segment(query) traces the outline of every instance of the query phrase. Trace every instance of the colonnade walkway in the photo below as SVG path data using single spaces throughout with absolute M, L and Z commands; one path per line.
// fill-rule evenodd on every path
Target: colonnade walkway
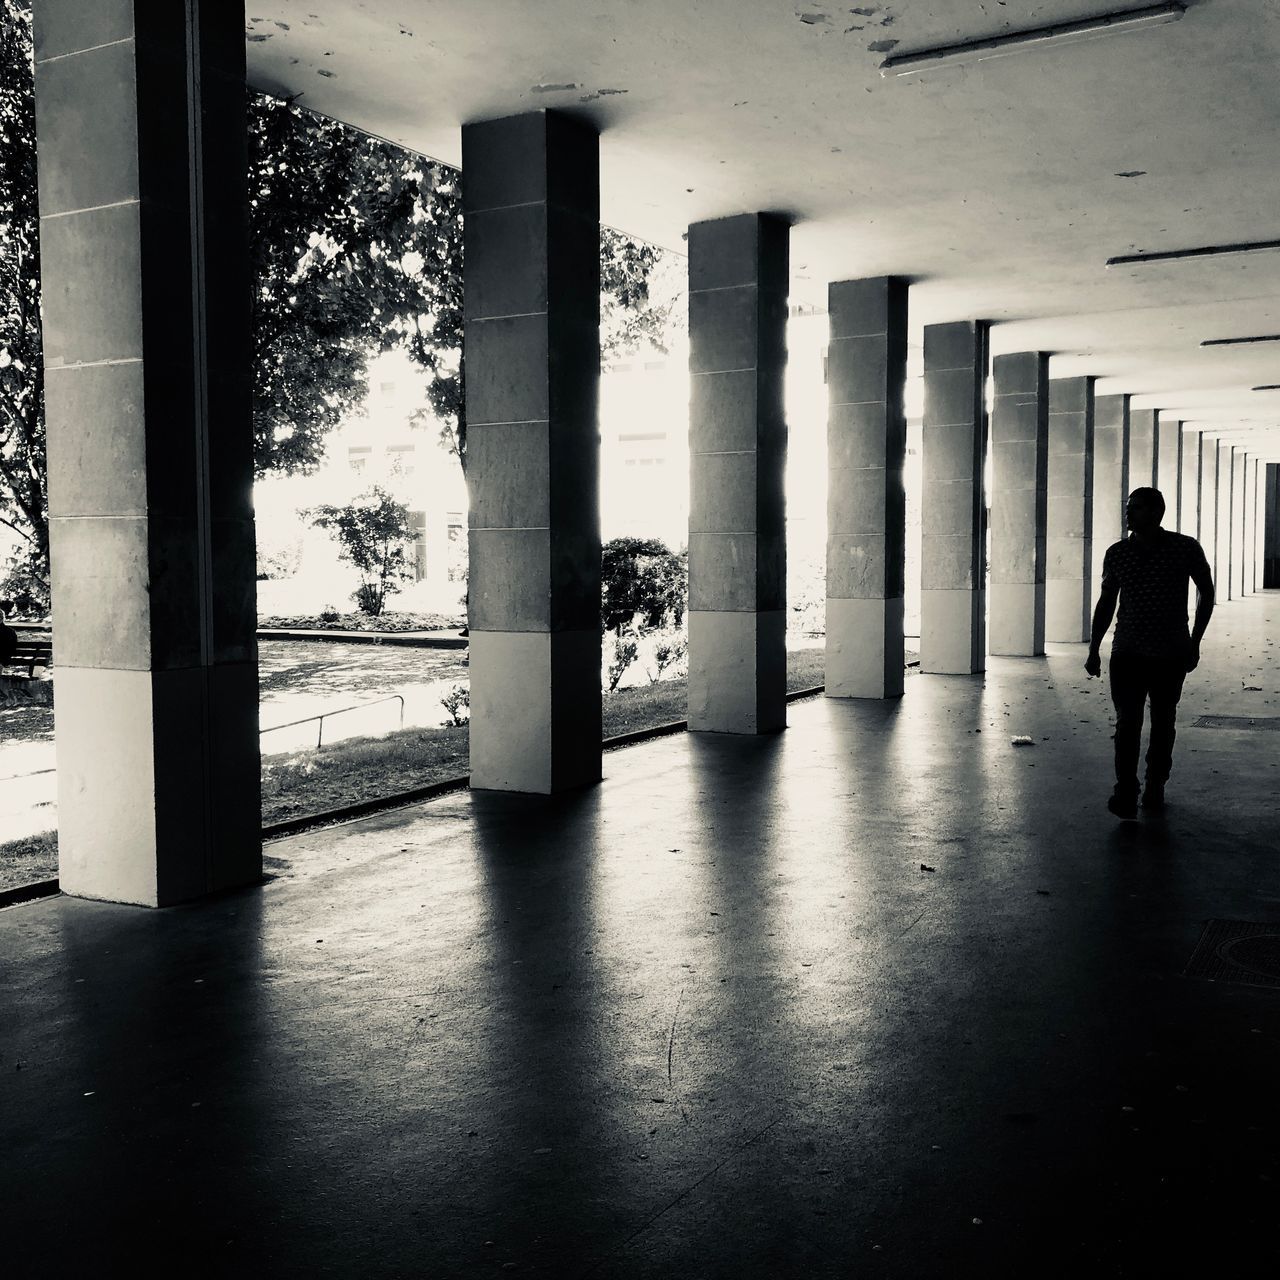
M 1278 1262 L 1280 988 L 1185 974 L 1208 920 L 1275 925 L 1271 938 L 1223 948 L 1256 983 L 1277 972 L 1280 738 L 1266 730 L 1192 727 L 1199 715 L 1280 716 L 1280 593 L 1221 606 L 1185 694 L 1167 816 L 1120 825 L 1108 813 L 1110 722 L 1105 688 L 1082 673 L 1083 646 L 1053 646 L 1047 659 L 993 659 L 986 677 L 912 676 L 902 701 L 795 703 L 785 735 L 760 739 L 681 735 L 607 755 L 603 785 L 567 799 L 469 793 L 270 845 L 266 887 L 163 912 L 60 898 L 0 912 L 0 1199 L 7 1222 L 4 1271 L 12 1277 L 171 1264 L 181 1274 L 280 1276 L 996 1276 L 1189 1274 L 1194 1265 Z

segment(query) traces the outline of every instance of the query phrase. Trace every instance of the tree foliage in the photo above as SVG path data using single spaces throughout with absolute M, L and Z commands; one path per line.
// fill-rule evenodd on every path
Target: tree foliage
M 399 346 L 434 377 L 431 400 L 455 435 L 461 406 L 457 368 L 462 324 L 461 209 L 456 171 L 282 100 L 251 94 L 249 108 L 249 177 L 250 233 L 254 272 L 254 422 L 257 472 L 308 472 L 320 462 L 328 432 L 356 409 L 367 391 L 366 363 L 369 352 Z
M 413 576 L 407 549 L 415 534 L 407 506 L 398 501 L 376 484 L 344 506 L 328 504 L 317 507 L 311 514 L 312 524 L 330 532 L 338 544 L 340 557 L 353 565 L 362 579 L 353 598 L 364 613 L 376 617 L 382 614 L 388 594 L 399 591 L 401 582 Z
M 679 627 L 683 621 L 687 603 L 687 563 L 685 555 L 673 552 L 661 540 L 620 537 L 605 543 L 602 549 L 602 628 L 620 636 L 627 629 L 637 627 L 650 630 Z

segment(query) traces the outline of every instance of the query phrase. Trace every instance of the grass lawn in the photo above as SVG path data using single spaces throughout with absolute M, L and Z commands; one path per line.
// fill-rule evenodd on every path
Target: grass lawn
M 263 770 L 263 824 L 268 825 L 465 776 L 468 770 L 468 726 L 406 729 L 378 738 L 349 739 L 320 749 L 273 757 Z M 605 739 L 685 719 L 688 680 L 683 677 L 603 695 L 603 727 Z M 788 690 L 793 691 L 814 687 L 822 682 L 824 650 L 820 647 L 788 653 Z
M 266 825 L 333 810 L 361 801 L 392 796 L 419 787 L 465 776 L 468 770 L 468 726 L 405 729 L 377 738 L 349 739 L 321 749 L 276 756 L 264 762 L 262 784 L 262 821 Z M 683 677 L 604 695 L 603 715 L 605 739 L 685 719 L 687 679 Z M 0 845 L 0 889 L 56 877 L 57 832 L 48 833 Z M 823 680 L 823 648 L 796 650 L 788 653 L 788 690 L 795 691 L 818 686 Z
M 12 888 L 57 877 L 57 832 L 46 832 L 17 840 L 0 843 L 0 890 Z

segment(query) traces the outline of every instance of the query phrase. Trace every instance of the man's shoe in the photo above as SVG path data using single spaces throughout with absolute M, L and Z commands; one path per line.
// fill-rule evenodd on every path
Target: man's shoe
M 1144 790 L 1141 803 L 1143 808 L 1149 810 L 1162 810 L 1165 806 L 1165 799 L 1164 784 L 1157 782 L 1148 782 Z
M 1137 795 L 1133 793 L 1117 793 L 1112 794 L 1108 799 L 1107 804 L 1109 811 L 1119 818 L 1127 820 L 1133 820 L 1137 818 Z

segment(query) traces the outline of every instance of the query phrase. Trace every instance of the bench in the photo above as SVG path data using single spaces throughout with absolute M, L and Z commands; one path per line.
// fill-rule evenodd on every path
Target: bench
M 51 667 L 52 655 L 52 643 L 48 640 L 33 640 L 19 639 L 15 654 L 2 665 L 6 668 L 26 667 L 28 677 L 33 679 L 36 666 L 47 668 Z

